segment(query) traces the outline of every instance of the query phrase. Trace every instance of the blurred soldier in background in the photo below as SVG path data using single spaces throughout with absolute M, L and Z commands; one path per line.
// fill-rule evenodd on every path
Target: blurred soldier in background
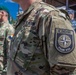
M 0 6 L 0 75 L 8 75 L 6 73 L 7 69 L 6 71 L 7 67 L 6 69 L 7 65 L 7 55 L 9 46 L 10 38 L 14 33 L 14 29 L 13 28 L 11 24 L 10 26 L 9 19 L 10 17 L 9 12 L 7 8 L 3 6 Z
M 73 29 L 74 27 L 75 33 L 76 31 L 76 22 L 74 14 L 74 10 L 68 10 L 68 14 L 69 14 L 71 21 Z
M 69 16 L 68 13 L 63 10 L 59 10 L 52 6 L 46 3 L 42 2 L 42 0 L 12 0 L 15 2 L 19 3 L 22 8 L 24 11 L 24 12 L 21 16 L 18 22 L 17 23 L 15 32 L 12 42 L 11 40 L 10 53 L 10 62 L 7 75 L 76 75 L 76 44 L 75 39 L 76 39 L 74 30 L 73 29 L 69 20 Z

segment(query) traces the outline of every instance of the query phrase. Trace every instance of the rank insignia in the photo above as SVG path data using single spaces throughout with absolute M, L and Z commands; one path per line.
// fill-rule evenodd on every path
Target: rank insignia
M 73 30 L 65 29 L 56 28 L 55 31 L 55 33 L 54 40 L 55 38 L 54 43 L 56 50 L 57 50 L 62 53 L 69 53 L 74 50 L 75 44 L 74 35 L 74 31 Z

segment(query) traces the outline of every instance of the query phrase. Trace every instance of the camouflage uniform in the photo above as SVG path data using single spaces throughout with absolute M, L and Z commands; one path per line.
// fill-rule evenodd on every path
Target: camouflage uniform
M 7 50 L 9 46 L 10 38 L 9 38 L 13 33 L 14 35 L 14 31 L 13 27 L 8 23 L 10 22 L 0 22 L 0 75 L 4 75 L 5 74 L 2 74 L 6 72 L 7 60 Z
M 71 73 L 70 73 L 69 69 L 71 69 L 75 70 L 75 68 L 73 68 L 76 64 L 76 58 L 75 59 L 74 57 L 76 57 L 76 54 L 75 54 L 74 53 L 76 48 L 74 48 L 74 50 L 70 53 L 66 54 L 62 54 L 55 49 L 54 45 L 53 41 L 54 43 L 54 33 L 56 26 L 55 26 L 51 24 L 55 24 L 56 22 L 58 27 L 58 28 L 62 28 L 61 31 L 59 30 L 60 31 L 59 35 L 63 34 L 61 32 L 63 31 L 67 31 L 65 30 L 63 29 L 65 28 L 72 30 L 73 30 L 70 23 L 69 28 L 66 24 L 66 27 L 65 26 L 61 26 L 61 20 L 60 22 L 58 20 L 58 22 L 57 21 L 51 23 L 51 15 L 52 15 L 61 14 L 59 13 L 63 14 L 61 12 L 54 7 L 45 3 L 41 2 L 37 3 L 37 2 L 33 4 L 32 4 L 27 11 L 24 12 L 21 18 L 17 23 L 16 29 L 13 40 L 12 39 L 10 50 L 11 48 L 10 57 L 10 63 L 8 71 L 8 75 L 66 75 L 66 73 L 68 73 L 68 70 L 70 74 L 72 73 L 74 72 L 72 70 Z M 74 58 L 73 60 L 75 60 L 70 62 L 69 60 L 72 60 L 69 57 L 69 56 L 73 56 L 73 53 L 75 56 L 72 58 Z M 60 15 L 63 19 L 62 20 L 64 21 L 64 18 L 66 21 L 66 17 L 62 15 Z M 48 15 L 50 12 L 51 10 L 53 13 L 50 15 Z M 61 59 L 62 64 L 58 63 L 61 61 L 58 59 Z M 68 33 L 71 34 L 68 32 L 67 32 L 67 36 L 68 38 Z M 55 20 L 56 17 L 52 18 Z M 49 36 L 50 32 L 52 35 Z M 60 37 L 60 41 L 62 38 L 63 37 Z M 56 10 L 57 12 L 54 11 L 54 13 L 53 10 Z M 75 65 L 72 66 L 72 64 L 75 64 Z M 63 25 L 64 22 L 63 21 L 62 24 Z M 58 24 L 58 23 L 59 22 L 60 23 L 60 24 Z M 62 74 L 60 73 L 61 71 L 62 73 Z M 67 22 L 69 23 L 68 20 Z M 56 15 L 58 16 L 60 16 L 58 15 Z M 50 26 L 52 25 L 52 27 Z M 46 37 L 44 37 L 45 35 Z M 45 38 L 47 37 L 47 39 Z M 63 42 L 62 40 L 61 42 Z M 65 60 L 66 58 L 66 62 Z M 69 66 L 70 64 L 70 68 Z M 74 38 L 74 35 L 73 36 Z M 66 45 L 66 42 L 65 43 Z M 70 75 L 68 74 L 67 74 L 68 75 Z

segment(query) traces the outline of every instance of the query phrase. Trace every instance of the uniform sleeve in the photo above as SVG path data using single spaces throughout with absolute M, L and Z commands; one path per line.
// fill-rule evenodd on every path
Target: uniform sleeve
M 7 24 L 5 34 L 4 47 L 4 58 L 3 63 L 4 61 L 4 67 L 6 67 L 7 63 L 8 53 L 9 53 L 10 41 L 11 41 L 9 37 L 13 35 L 14 33 L 14 27 L 13 29 L 12 25 L 10 25 L 8 26 Z
M 13 40 L 14 33 L 14 29 L 12 25 L 9 25 L 8 30 L 7 28 L 7 33 L 6 42 L 6 46 L 9 54 L 10 49 L 9 51 L 9 49 L 12 38 Z

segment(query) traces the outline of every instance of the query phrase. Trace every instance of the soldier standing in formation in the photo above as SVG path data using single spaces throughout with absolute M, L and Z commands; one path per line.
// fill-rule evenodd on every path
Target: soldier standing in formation
M 75 33 L 72 27 L 71 26 L 71 22 L 70 24 L 68 13 L 63 10 L 59 10 L 52 6 L 46 3 L 42 2 L 42 0 L 12 0 L 15 2 L 19 3 L 23 10 L 24 10 L 24 14 L 23 12 L 22 16 L 17 23 L 15 33 L 13 39 L 11 43 L 10 50 L 10 64 L 8 70 L 8 74 L 6 75 L 76 75 L 76 50 Z
M 0 6 L 0 75 L 6 75 L 6 70 L 7 72 L 6 68 L 7 70 L 7 52 L 9 51 L 7 51 L 9 47 L 10 38 L 9 37 L 14 34 L 14 30 L 12 26 L 13 25 L 10 25 L 8 18 L 9 20 L 9 12 L 7 8 L 3 6 Z

